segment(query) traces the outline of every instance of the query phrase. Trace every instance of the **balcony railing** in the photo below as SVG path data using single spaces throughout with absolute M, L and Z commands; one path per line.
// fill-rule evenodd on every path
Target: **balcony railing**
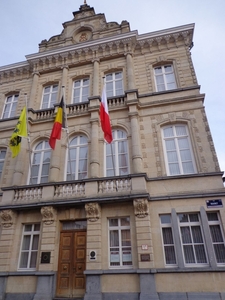
M 82 180 L 37 184 L 33 185 L 6 187 L 2 188 L 2 200 L 0 206 L 10 205 L 31 204 L 42 202 L 54 202 L 66 200 L 75 200 L 92 198 L 117 197 L 124 196 L 142 192 L 142 193 L 146 193 L 146 179 L 144 174 L 138 174 L 137 175 L 121 176 L 98 178 L 91 178 Z

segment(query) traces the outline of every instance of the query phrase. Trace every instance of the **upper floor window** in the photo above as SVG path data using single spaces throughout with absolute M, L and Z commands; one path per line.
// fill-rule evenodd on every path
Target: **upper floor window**
M 1 179 L 4 163 L 6 154 L 6 150 L 4 149 L 0 149 L 0 177 Z
M 73 103 L 77 103 L 84 102 L 88 101 L 89 93 L 89 82 L 90 82 L 89 78 L 84 78 L 86 79 L 82 79 L 74 81 L 73 86 Z
M 39 241 L 40 229 L 40 224 L 27 224 L 23 226 L 23 235 L 21 243 L 20 257 L 19 262 L 19 269 L 35 270 L 36 269 L 38 250 Z
M 67 166 L 67 180 L 77 180 L 87 178 L 87 166 L 88 146 L 88 142 L 86 137 L 84 136 L 75 136 L 77 137 L 73 138 L 69 145 L 69 152 Z
M 42 106 L 41 108 L 44 109 L 53 107 L 55 103 L 57 103 L 58 90 L 58 86 L 56 83 L 55 85 L 51 85 L 44 87 L 43 91 Z
M 115 218 L 109 219 L 109 255 L 110 257 L 109 262 L 111 267 L 124 267 L 131 266 L 132 264 L 131 240 L 130 227 L 130 218 L 128 217 L 125 217 L 121 218 Z
M 184 125 L 170 125 L 172 126 L 167 126 L 163 128 L 163 135 L 164 149 L 166 154 L 167 170 L 167 174 L 171 175 L 190 174 L 195 172 L 194 162 L 190 144 L 187 127 Z
M 14 117 L 16 114 L 17 103 L 18 103 L 19 94 L 13 94 L 15 95 L 11 95 L 6 98 L 4 107 L 2 117 L 2 119 Z
M 163 66 L 155 67 L 154 70 L 156 86 L 156 88 L 158 92 L 163 91 L 175 89 L 177 88 L 173 67 L 172 65 L 167 65 Z
M 113 133 L 113 142 L 110 144 L 105 144 L 106 148 L 106 176 L 112 176 L 125 175 L 129 174 L 129 167 L 128 152 L 128 148 L 127 137 L 125 132 L 120 130 L 114 130 Z
M 51 149 L 49 145 L 48 141 L 42 141 L 36 146 L 34 150 L 32 164 L 31 169 L 30 184 L 38 184 L 48 182 L 49 171 L 51 155 Z
M 124 94 L 123 83 L 123 76 L 122 72 L 114 72 L 116 73 L 106 74 L 105 78 L 106 86 L 106 91 L 107 97 L 111 97 L 120 95 Z

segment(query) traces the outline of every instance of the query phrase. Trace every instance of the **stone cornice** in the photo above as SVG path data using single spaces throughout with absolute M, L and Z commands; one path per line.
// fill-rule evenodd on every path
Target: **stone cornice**
M 82 63 L 86 61 L 93 61 L 93 59 L 103 59 L 109 57 L 124 55 L 128 51 L 130 54 L 136 50 L 134 49 L 150 47 L 149 48 L 157 46 L 159 51 L 163 45 L 168 48 L 177 47 L 181 44 L 190 47 L 194 43 L 192 42 L 194 29 L 194 24 L 189 24 L 185 25 L 139 35 L 138 36 L 138 31 L 132 31 L 114 36 L 103 38 L 82 43 L 58 48 L 50 50 L 27 55 L 26 56 L 27 61 L 17 63 L 1 67 L 0 68 L 0 74 L 2 77 L 6 75 L 9 76 L 11 71 L 16 77 L 17 75 L 21 76 L 32 71 L 34 67 L 39 71 L 58 69 L 64 64 L 71 65 Z

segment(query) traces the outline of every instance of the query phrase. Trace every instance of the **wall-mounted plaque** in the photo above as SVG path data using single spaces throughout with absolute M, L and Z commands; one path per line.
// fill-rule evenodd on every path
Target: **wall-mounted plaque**
M 150 261 L 150 254 L 142 254 L 140 255 L 141 257 L 141 261 Z

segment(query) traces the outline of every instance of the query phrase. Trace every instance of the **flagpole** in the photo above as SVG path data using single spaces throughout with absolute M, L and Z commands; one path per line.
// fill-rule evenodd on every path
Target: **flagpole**
M 30 174 L 30 178 L 31 182 L 32 185 L 32 180 L 33 180 L 31 175 L 32 169 L 31 153 L 30 138 L 30 136 L 28 124 L 28 106 L 27 95 L 25 92 L 25 96 L 26 112 L 26 119 L 27 131 L 28 139 L 27 137 L 28 142 L 28 146 L 29 158 Z
M 67 140 L 68 156 L 69 160 L 69 164 L 70 170 L 71 180 L 73 179 L 72 172 L 72 165 L 70 152 L 69 139 L 69 131 L 68 126 L 67 115 L 66 111 L 65 98 L 65 92 L 64 88 L 66 87 L 62 86 L 62 90 L 63 98 L 64 99 L 63 102 L 63 112 L 65 112 L 65 125 Z

